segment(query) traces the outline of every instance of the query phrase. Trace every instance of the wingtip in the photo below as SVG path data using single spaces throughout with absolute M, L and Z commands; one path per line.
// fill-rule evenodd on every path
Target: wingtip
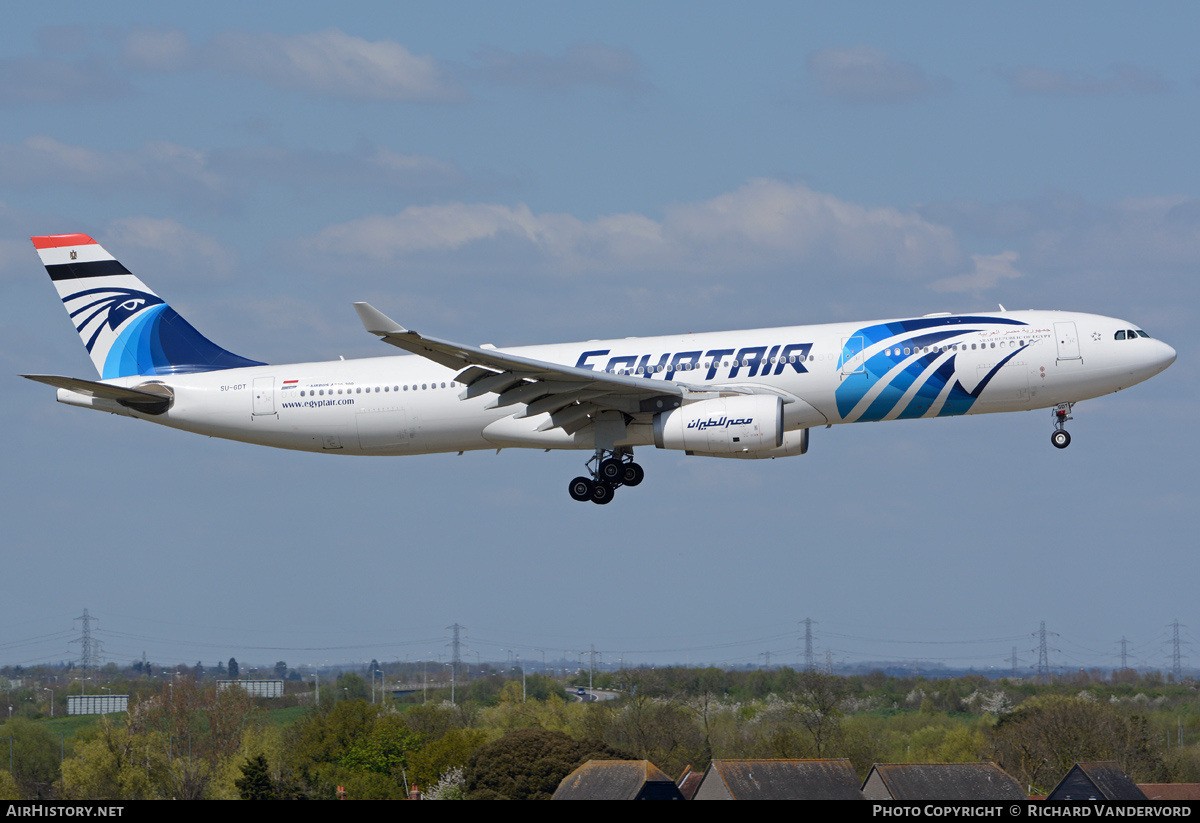
M 370 333 L 382 336 L 390 334 L 408 333 L 408 330 L 366 302 L 354 302 L 354 307 L 366 330 Z

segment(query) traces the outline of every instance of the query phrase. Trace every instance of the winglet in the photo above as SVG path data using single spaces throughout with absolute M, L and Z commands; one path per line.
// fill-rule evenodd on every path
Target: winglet
M 366 302 L 357 302 L 353 304 L 367 332 L 383 337 L 392 334 L 403 334 L 410 333 L 410 330 L 406 329 Z

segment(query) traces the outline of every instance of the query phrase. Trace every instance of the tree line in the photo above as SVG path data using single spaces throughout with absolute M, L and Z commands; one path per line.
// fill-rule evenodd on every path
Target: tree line
M 1076 761 L 1115 760 L 1138 782 L 1200 782 L 1200 698 L 1195 681 L 1171 683 L 1159 677 L 1083 674 L 1046 683 L 969 676 L 942 680 L 891 677 L 879 672 L 850 678 L 786 668 L 758 671 L 673 667 L 603 673 L 595 681 L 618 696 L 611 700 L 581 702 L 556 679 L 536 674 L 518 680 L 496 672 L 456 686 L 454 703 L 447 688 L 374 703 L 365 677 L 349 672 L 323 687 L 319 706 L 310 692 L 290 695 L 290 707 L 184 677 L 134 695 L 128 713 L 93 719 L 70 735 L 55 733 L 63 719 L 13 718 L 0 731 L 13 740 L 13 774 L 0 776 L 0 799 L 33 797 L 89 800 L 149 798 L 334 798 L 340 785 L 351 798 L 402 798 L 418 787 L 440 798 L 546 798 L 564 775 L 590 757 L 647 759 L 676 777 L 687 766 L 703 770 L 712 758 L 849 758 L 862 777 L 875 762 L 996 762 L 1035 795 L 1051 788 Z

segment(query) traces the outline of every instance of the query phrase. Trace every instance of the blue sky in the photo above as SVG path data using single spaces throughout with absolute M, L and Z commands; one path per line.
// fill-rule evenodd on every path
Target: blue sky
M 1196 632 L 1195 324 L 1200 264 L 1200 71 L 1195 4 L 871 4 L 648 4 L 319 4 L 68 4 L 10 9 L 0 36 L 0 358 L 10 376 L 1 415 L 10 439 L 0 508 L 8 535 L 0 587 L 0 663 L 68 659 L 73 618 L 90 609 L 111 660 L 313 662 L 444 656 L 450 623 L 467 625 L 470 649 L 485 659 L 599 648 L 612 661 L 795 662 L 802 618 L 817 619 L 817 652 L 850 662 L 884 657 L 1003 668 L 1013 648 L 1030 664 L 1039 620 L 1058 633 L 1056 665 L 1114 667 L 1123 635 L 1141 665 L 1166 666 L 1173 618 Z M 1124 317 L 1177 348 L 1180 360 L 1156 381 L 1077 406 L 1069 451 L 1051 449 L 1048 411 L 814 431 L 809 455 L 774 462 L 708 461 L 652 450 L 640 455 L 648 480 L 607 507 L 575 505 L 564 492 L 584 455 L 511 451 L 397 459 L 351 459 L 254 449 L 64 407 L 18 373 L 92 374 L 27 237 L 86 231 L 221 346 L 271 363 L 391 354 L 363 330 L 349 304 L 366 299 L 406 325 L 442 337 L 499 345 L 878 318 L 995 307 L 1071 309 Z

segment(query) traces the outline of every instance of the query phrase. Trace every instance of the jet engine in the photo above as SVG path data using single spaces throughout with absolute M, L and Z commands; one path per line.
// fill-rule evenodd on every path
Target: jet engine
M 696 402 L 655 415 L 653 427 L 655 447 L 718 456 L 783 456 L 769 453 L 784 446 L 783 399 L 774 395 L 749 395 L 713 399 Z

